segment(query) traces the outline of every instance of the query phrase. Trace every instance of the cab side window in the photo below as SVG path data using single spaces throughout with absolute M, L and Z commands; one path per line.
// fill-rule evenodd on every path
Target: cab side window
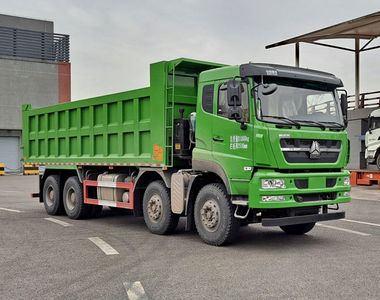
M 202 107 L 204 111 L 212 114 L 213 112 L 213 103 L 214 89 L 214 85 L 207 85 L 203 87 L 202 98 Z
M 228 107 L 227 92 L 227 83 L 224 83 L 220 85 L 218 93 L 218 104 L 217 113 L 218 115 L 223 117 L 228 118 L 228 111 L 229 105 Z M 247 83 L 243 82 L 239 85 L 241 85 L 242 97 L 242 107 L 241 105 L 243 120 L 245 122 L 249 122 L 249 114 L 248 93 L 248 87 Z

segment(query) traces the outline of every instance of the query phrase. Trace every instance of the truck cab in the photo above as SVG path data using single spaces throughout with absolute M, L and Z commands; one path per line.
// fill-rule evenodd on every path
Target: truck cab
M 346 128 L 347 101 L 344 94 L 340 100 L 337 89 L 343 86 L 341 80 L 330 74 L 322 72 L 278 65 L 249 63 L 244 65 L 224 67 L 203 72 L 200 76 L 197 111 L 196 142 L 192 158 L 192 168 L 196 170 L 212 171 L 221 177 L 233 202 L 237 206 L 235 216 L 243 218 L 249 215 L 250 209 L 261 216 L 262 225 L 276 225 L 297 224 L 297 216 L 309 213 L 317 214 L 321 207 L 327 213 L 327 207 L 350 201 L 349 172 L 343 169 L 348 162 L 349 149 Z M 285 221 L 278 217 L 287 217 Z
M 380 109 L 375 109 L 377 110 L 372 111 L 368 118 L 368 130 L 365 135 L 365 147 L 366 145 L 365 158 L 369 164 L 375 164 L 380 171 Z

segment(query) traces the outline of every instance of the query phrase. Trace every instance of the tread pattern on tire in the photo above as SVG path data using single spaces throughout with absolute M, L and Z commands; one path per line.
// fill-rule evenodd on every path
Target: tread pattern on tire
M 90 207 L 89 218 L 98 218 L 100 217 L 102 213 L 103 207 L 102 205 L 91 205 Z
M 87 218 L 90 216 L 91 210 L 91 205 L 86 204 L 84 203 L 82 186 L 77 176 L 72 176 L 67 179 L 64 187 L 63 194 L 63 200 L 66 212 L 68 217 L 72 219 L 82 219 Z M 65 201 L 67 191 L 71 186 L 74 190 L 76 194 L 78 206 L 77 207 L 74 211 L 70 211 L 66 206 L 66 199 Z
M 178 224 L 179 219 L 179 215 L 174 214 L 171 210 L 170 199 L 170 195 L 168 190 L 166 186 L 163 181 L 159 180 L 150 183 L 147 187 L 144 194 L 143 201 L 143 213 L 145 222 L 148 228 L 152 233 L 157 234 L 164 235 L 172 233 L 176 228 Z M 151 223 L 146 211 L 146 201 L 147 201 L 146 197 L 148 197 L 150 192 L 156 188 L 162 195 L 162 202 L 166 201 L 167 208 L 168 210 L 166 216 L 167 218 L 161 226 L 157 227 L 152 223 Z
M 224 234 L 215 240 L 211 240 L 207 239 L 201 231 L 198 224 L 197 229 L 198 233 L 203 240 L 210 245 L 219 246 L 225 245 L 231 243 L 236 237 L 238 231 L 240 227 L 239 221 L 234 217 L 234 211 L 233 204 L 228 199 L 229 197 L 222 183 L 213 183 L 204 186 L 199 192 L 196 199 L 195 204 L 199 201 L 199 197 L 200 197 L 205 193 L 210 193 L 215 194 L 219 193 L 224 196 L 224 201 L 227 207 L 227 213 L 229 214 L 229 218 L 224 219 L 227 221 L 226 228 Z M 197 215 L 197 210 L 193 212 Z
M 42 193 L 43 193 L 43 199 L 44 205 L 46 212 L 50 215 L 59 215 L 63 213 L 64 213 L 64 207 L 61 192 L 60 180 L 60 176 L 58 175 L 49 175 L 45 180 Z M 54 205 L 54 207 L 50 208 L 47 206 L 45 196 L 46 198 L 46 191 L 47 187 L 51 184 L 57 191 L 58 195 L 56 195 L 56 201 L 57 201 Z
M 280 227 L 285 233 L 295 235 L 301 235 L 306 233 L 310 231 L 314 228 L 315 224 L 316 223 L 305 223 L 303 224 L 290 225 L 284 226 L 280 226 Z

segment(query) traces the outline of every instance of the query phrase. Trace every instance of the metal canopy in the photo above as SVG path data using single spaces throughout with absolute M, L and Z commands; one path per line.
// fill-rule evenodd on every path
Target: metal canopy
M 360 64 L 360 52 L 376 49 L 380 48 L 380 44 L 379 46 L 368 47 L 374 39 L 380 36 L 380 11 L 354 19 L 331 26 L 298 36 L 272 44 L 266 46 L 267 49 L 290 44 L 295 44 L 295 60 L 297 68 L 299 65 L 300 50 L 299 45 L 302 42 L 322 46 L 329 47 L 341 50 L 355 52 L 355 107 L 359 108 L 360 80 L 359 68 Z M 318 42 L 320 40 L 329 40 L 332 39 L 355 39 L 355 47 L 354 49 Z M 366 40 L 363 46 L 360 45 L 360 40 Z

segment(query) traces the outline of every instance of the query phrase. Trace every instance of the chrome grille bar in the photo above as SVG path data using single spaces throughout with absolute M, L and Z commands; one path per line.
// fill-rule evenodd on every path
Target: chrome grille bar
M 311 148 L 301 147 L 303 148 L 297 147 L 299 148 L 293 147 L 295 148 L 282 148 L 280 149 L 284 152 L 309 152 Z M 321 147 L 320 150 L 320 152 L 339 152 L 342 150 L 339 148 L 329 148 Z

